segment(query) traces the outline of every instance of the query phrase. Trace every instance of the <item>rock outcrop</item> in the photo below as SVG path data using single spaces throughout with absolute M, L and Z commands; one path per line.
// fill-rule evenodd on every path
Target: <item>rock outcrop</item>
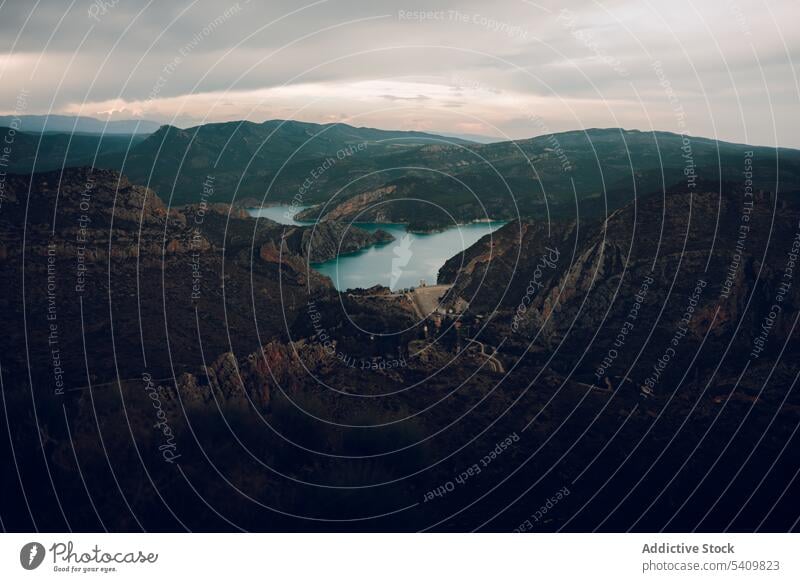
M 359 251 L 374 245 L 394 241 L 394 236 L 380 229 L 373 232 L 342 222 L 334 222 L 326 220 L 311 226 L 294 228 L 288 231 L 284 238 L 286 246 L 290 251 L 305 258 L 312 263 L 324 262 L 335 258 L 341 255 Z

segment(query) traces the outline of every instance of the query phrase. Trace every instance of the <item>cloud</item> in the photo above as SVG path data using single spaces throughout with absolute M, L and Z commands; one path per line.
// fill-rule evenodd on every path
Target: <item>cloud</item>
M 430 101 L 432 98 L 425 95 L 417 95 L 413 97 L 401 96 L 387 94 L 377 96 L 383 99 L 390 101 L 411 101 L 409 102 L 418 101 Z
M 517 139 L 537 131 L 524 122 L 527 110 L 536 110 L 554 130 L 611 125 L 676 130 L 675 115 L 652 65 L 659 60 L 686 113 L 692 133 L 754 143 L 800 146 L 800 118 L 796 114 L 800 86 L 793 60 L 800 56 L 800 40 L 791 3 L 750 3 L 734 0 L 719 3 L 614 1 L 510 2 L 492 5 L 477 1 L 433 1 L 407 7 L 391 0 L 298 2 L 279 0 L 269 2 L 190 0 L 166 3 L 127 0 L 111 5 L 94 19 L 88 14 L 95 1 L 79 0 L 70 8 L 62 2 L 44 0 L 38 4 L 6 3 L 0 9 L 0 110 L 9 113 L 21 88 L 29 92 L 30 113 L 78 113 L 86 115 L 142 116 L 183 125 L 240 118 L 293 117 L 317 121 L 355 117 L 381 127 L 418 123 L 420 129 L 460 132 L 465 124 L 482 126 L 484 132 L 502 131 Z M 407 17 L 421 11 L 432 17 Z

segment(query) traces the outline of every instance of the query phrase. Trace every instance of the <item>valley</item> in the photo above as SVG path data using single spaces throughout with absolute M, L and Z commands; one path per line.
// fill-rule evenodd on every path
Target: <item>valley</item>
M 34 447 L 41 430 L 47 435 L 46 466 L 75 502 L 69 524 L 96 528 L 82 496 L 72 451 L 91 464 L 87 485 L 137 495 L 133 513 L 114 495 L 100 507 L 122 531 L 136 528 L 135 516 L 148 514 L 147 528 L 174 529 L 175 517 L 151 512 L 160 501 L 152 488 L 135 494 L 149 477 L 169 499 L 193 499 L 192 482 L 205 482 L 204 496 L 250 529 L 303 529 L 302 514 L 326 521 L 326 531 L 350 531 L 354 523 L 335 520 L 339 514 L 363 516 L 376 531 L 463 528 L 515 529 L 523 520 L 519 511 L 498 512 L 480 502 L 496 480 L 512 473 L 498 499 L 537 498 L 570 482 L 569 512 L 531 528 L 583 530 L 615 500 L 595 497 L 592 481 L 615 479 L 612 467 L 593 461 L 630 453 L 634 467 L 708 434 L 694 461 L 705 467 L 747 421 L 758 432 L 780 417 L 780 428 L 754 458 L 747 442 L 727 452 L 731 465 L 773 459 L 800 411 L 792 380 L 799 347 L 792 331 L 800 299 L 789 268 L 799 215 L 800 153 L 691 138 L 695 173 L 684 174 L 683 140 L 671 134 L 598 129 L 507 143 L 444 142 L 438 135 L 270 121 L 264 124 L 211 124 L 196 131 L 164 128 L 127 146 L 93 137 L 84 142 L 48 134 L 20 140 L 12 160 L 22 172 L 4 174 L 0 227 L 0 297 L 6 332 L 0 340 L 5 406 L 23 409 L 33 387 L 37 416 L 14 419 L 15 447 Z M 492 447 L 511 433 L 520 440 L 478 480 L 432 505 L 426 493 L 472 464 L 469 451 Z M 226 529 L 215 513 L 196 500 L 180 518 L 194 529 Z M 21 461 L 28 489 L 47 499 L 42 463 L 35 458 Z M 678 501 L 667 500 L 637 525 L 650 530 L 674 515 Z M 164 435 L 151 432 L 153 397 L 169 424 L 169 462 L 163 456 Z M 686 528 L 710 498 L 698 494 L 676 528 Z M 229 498 L 230 483 L 262 509 Z M 38 143 L 53 145 L 48 156 L 31 166 Z M 145 461 L 129 472 L 119 464 L 133 455 Z M 712 527 L 731 518 L 722 508 L 708 519 Z M 646 486 L 656 487 L 669 470 L 651 473 Z M 205 478 L 215 469 L 229 476 L 229 484 Z M 57 513 L 37 521 L 63 527 Z M 74 166 L 88 153 L 98 164 Z M 174 480 L 177 458 L 185 479 Z M 281 137 L 271 144 L 264 131 Z
M 333 518 L 332 506 L 366 516 L 424 502 L 424 493 L 471 461 L 457 450 L 465 440 L 487 448 L 513 431 L 525 437 L 491 471 L 520 467 L 508 496 L 535 481 L 536 492 L 552 490 L 565 479 L 578 479 L 570 499 L 591 499 L 591 480 L 611 478 L 592 458 L 625 421 L 626 442 L 652 435 L 634 458 L 649 459 L 675 434 L 675 419 L 691 417 L 693 422 L 678 432 L 681 443 L 713 429 L 706 445 L 709 454 L 735 436 L 740 417 L 762 427 L 777 415 L 790 427 L 800 413 L 800 403 L 790 388 L 798 344 L 791 332 L 799 286 L 781 292 L 784 308 L 763 340 L 757 334 L 786 273 L 788 247 L 771 241 L 792 241 L 800 214 L 795 200 L 754 193 L 745 255 L 733 262 L 744 205 L 751 195 L 740 186 L 697 193 L 676 191 L 647 196 L 599 221 L 514 220 L 504 224 L 470 224 L 427 236 L 382 223 L 357 226 L 337 221 L 286 225 L 220 202 L 171 208 L 153 192 L 112 171 L 80 168 L 8 178 L 0 222 L 0 250 L 6 332 L 0 342 L 6 403 L 20 407 L 34 384 L 40 422 L 48 434 L 51 465 L 61 488 L 80 499 L 68 446 L 93 462 L 92 487 L 108 486 L 110 475 L 101 465 L 103 447 L 115 459 L 127 459 L 137 448 L 147 459 L 141 469 L 116 478 L 128 496 L 139 486 L 146 470 L 162 483 L 161 494 L 181 498 L 192 492 L 172 479 L 148 425 L 147 385 L 173 424 L 175 453 L 187 478 L 199 480 L 209 464 L 237 474 L 235 485 L 268 508 Z M 441 504 L 373 523 L 377 529 L 430 528 L 485 490 L 463 488 Z M 213 486 L 204 494 L 252 529 L 304 527 L 288 516 L 269 523 Z M 340 264 L 375 254 L 383 259 L 352 266 L 364 283 L 338 285 L 333 272 L 309 260 L 320 254 Z M 307 481 L 310 476 L 327 491 L 293 498 L 280 480 Z M 194 529 L 224 527 L 213 514 L 194 504 L 188 519 Z M 407 235 L 415 237 L 407 250 L 419 253 L 420 265 L 394 263 Z M 540 526 L 583 529 L 592 519 L 588 513 Z M 335 488 L 357 482 L 370 474 L 370 492 L 353 497 Z M 496 517 L 491 529 L 514 529 L 521 518 L 514 512 Z M 69 521 L 91 529 L 93 522 L 76 501 Z M 659 364 L 676 336 L 681 365 Z M 450 521 L 461 529 L 489 516 L 483 510 Z M 148 528 L 173 528 L 172 518 L 149 513 Z M 674 511 L 669 503 L 641 524 L 649 529 Z M 564 448 L 582 433 L 594 444 L 581 452 Z M 137 515 L 158 501 L 144 493 L 137 500 Z M 583 413 L 557 428 L 556 420 L 580 405 Z M 42 476 L 36 458 L 24 461 L 25 474 Z M 70 440 L 58 420 L 66 412 L 74 420 Z M 769 369 L 782 382 L 765 389 L 760 382 Z M 752 449 L 745 444 L 729 452 L 733 463 Z M 424 443 L 430 434 L 444 434 L 435 450 Z M 18 446 L 30 446 L 30 431 L 20 429 Z M 770 459 L 778 439 L 765 443 L 762 458 Z M 115 527 L 135 527 L 123 510 Z M 119 510 L 120 499 L 109 498 L 102 511 Z M 26 381 L 27 359 L 42 362 Z M 81 257 L 81 285 L 75 285 L 74 267 Z M 312 428 L 307 413 L 323 420 L 324 428 Z M 542 479 L 535 476 L 553 463 L 557 471 Z M 345 531 L 348 524 L 332 521 L 325 529 Z M 262 461 L 279 471 L 279 477 L 263 472 Z M 273 206 L 271 216 L 297 222 Z M 237 439 L 248 444 L 242 451 L 230 448 Z M 214 419 L 223 410 L 229 428 Z M 732 415 L 717 423 L 723 407 Z M 551 441 L 545 456 L 534 453 Z M 758 344 L 759 358 L 747 357 Z

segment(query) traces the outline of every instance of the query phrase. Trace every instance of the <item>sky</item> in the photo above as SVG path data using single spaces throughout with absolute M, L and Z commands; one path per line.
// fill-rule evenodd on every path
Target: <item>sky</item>
M 800 147 L 799 25 L 797 0 L 550 1 L 504 0 L 496 2 L 294 0 L 184 1 L 87 0 L 26 2 L 11 0 L 0 3 L 0 115 L 53 113 L 115 119 L 145 119 L 186 127 L 218 121 L 284 119 L 489 136 L 498 139 L 520 139 L 553 132 L 596 127 L 673 131 L 759 145 Z

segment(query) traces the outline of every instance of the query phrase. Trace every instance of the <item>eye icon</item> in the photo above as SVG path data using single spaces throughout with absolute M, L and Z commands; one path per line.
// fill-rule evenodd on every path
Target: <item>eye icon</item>
M 45 549 L 43 545 L 37 542 L 29 542 L 23 546 L 20 552 L 20 562 L 23 568 L 27 570 L 33 570 L 40 566 L 45 557 Z

